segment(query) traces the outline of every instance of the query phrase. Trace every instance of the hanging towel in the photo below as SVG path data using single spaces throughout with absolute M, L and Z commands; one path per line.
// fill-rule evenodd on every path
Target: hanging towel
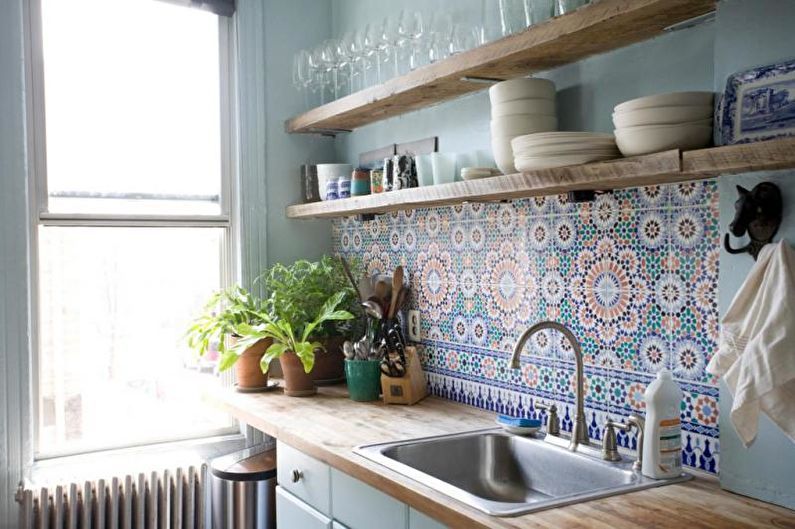
M 719 348 L 707 367 L 708 372 L 723 377 L 734 398 L 730 417 L 736 431 L 746 447 L 756 438 L 759 414 L 760 409 L 795 443 L 795 252 L 786 242 L 766 245 L 760 252 L 756 263 L 733 300 L 729 309 L 722 321 Z

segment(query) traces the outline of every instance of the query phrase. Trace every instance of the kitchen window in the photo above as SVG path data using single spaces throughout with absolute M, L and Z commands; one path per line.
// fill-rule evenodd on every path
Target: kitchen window
M 213 353 L 198 361 L 184 340 L 185 330 L 212 292 L 232 284 L 236 278 L 231 84 L 232 18 L 155 0 L 30 0 L 30 79 L 34 93 L 29 104 L 33 181 L 31 186 L 35 299 L 34 383 L 36 454 L 40 458 L 236 432 L 232 418 L 203 404 L 202 392 L 214 385 L 228 383 L 228 375 L 218 376 Z

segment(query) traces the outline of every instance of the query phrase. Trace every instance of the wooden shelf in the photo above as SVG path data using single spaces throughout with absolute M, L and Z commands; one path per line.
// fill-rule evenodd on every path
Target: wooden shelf
M 291 133 L 303 133 L 345 131 L 484 89 L 488 86 L 465 78 L 507 79 L 523 76 L 577 61 L 589 56 L 613 50 L 660 35 L 666 27 L 714 11 L 717 0 L 595 0 L 590 4 L 570 13 L 531 27 L 522 32 L 462 53 L 308 111 L 286 121 L 285 130 Z
M 460 204 L 464 202 L 505 200 L 563 193 L 575 190 L 606 190 L 664 184 L 708 178 L 721 174 L 733 174 L 753 171 L 795 168 L 795 138 L 721 147 L 684 152 L 675 150 L 632 158 L 622 158 L 605 162 L 542 170 L 434 186 L 416 188 L 331 201 L 291 205 L 286 208 L 286 217 L 296 219 L 341 217 L 354 215 Z

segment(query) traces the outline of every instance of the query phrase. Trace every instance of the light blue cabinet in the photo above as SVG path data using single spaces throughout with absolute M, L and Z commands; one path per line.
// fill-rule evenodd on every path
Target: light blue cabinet
M 314 458 L 282 442 L 277 442 L 277 483 L 292 494 L 327 516 L 331 516 L 330 495 L 330 467 Z
M 332 529 L 332 520 L 288 492 L 282 486 L 277 486 L 276 491 L 276 509 L 277 527 L 280 529 Z
M 405 529 L 408 525 L 408 506 L 376 489 L 346 474 L 335 469 L 331 469 L 332 516 L 336 520 L 344 524 L 350 529 Z
M 434 519 L 414 509 L 409 509 L 409 529 L 447 529 L 447 527 Z
M 390 496 L 286 444 L 279 442 L 277 449 L 277 485 L 276 494 L 277 524 L 279 529 L 442 529 L 447 527 Z

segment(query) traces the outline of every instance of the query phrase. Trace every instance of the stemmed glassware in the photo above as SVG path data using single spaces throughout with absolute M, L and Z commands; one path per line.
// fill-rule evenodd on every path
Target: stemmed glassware
M 386 81 L 389 77 L 396 76 L 519 31 L 557 15 L 565 14 L 589 2 L 589 0 L 482 0 L 476 9 L 479 13 L 470 13 L 463 17 L 471 20 L 464 24 L 456 13 L 456 24 L 449 12 L 437 11 L 427 19 L 420 11 L 405 9 L 394 15 L 367 24 L 345 34 L 338 40 L 328 40 L 310 50 L 301 50 L 294 56 L 292 78 L 294 87 L 303 92 L 307 103 L 312 94 L 320 92 L 320 103 Z

